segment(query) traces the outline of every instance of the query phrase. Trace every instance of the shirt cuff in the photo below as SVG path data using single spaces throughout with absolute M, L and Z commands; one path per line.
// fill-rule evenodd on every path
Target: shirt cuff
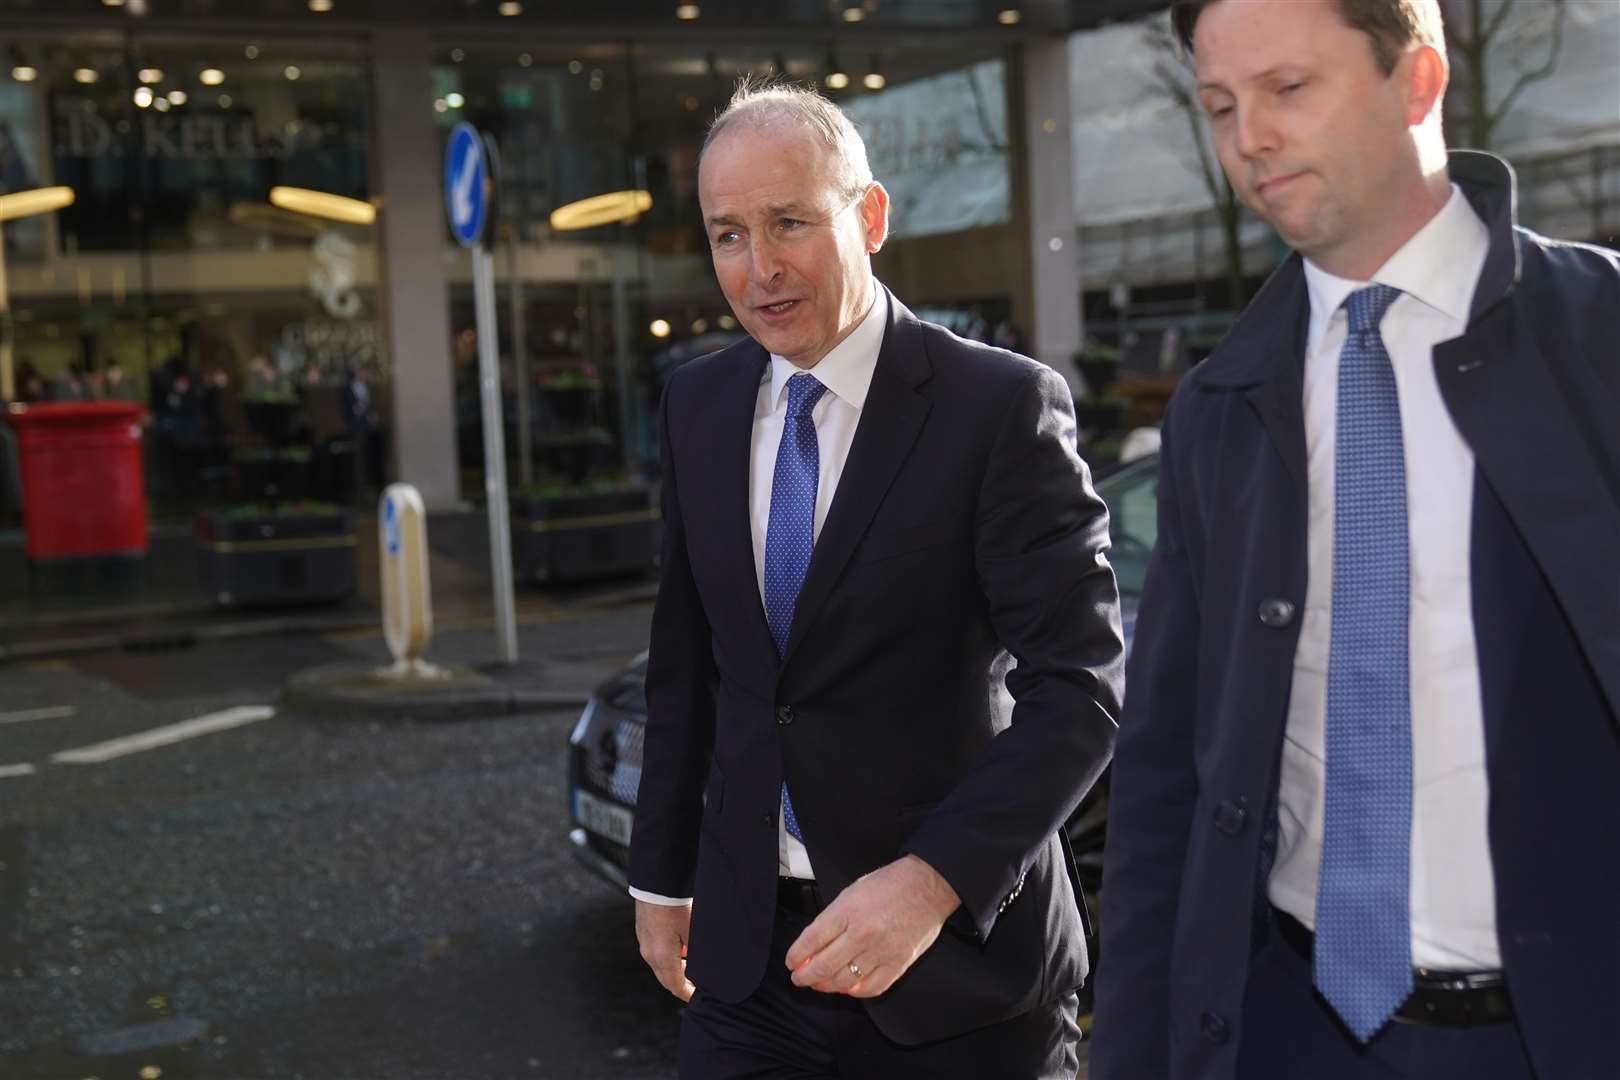
M 672 898 L 632 887 L 628 888 L 629 893 L 634 899 L 662 906 L 669 906 L 674 907 L 691 905 L 691 898 Z

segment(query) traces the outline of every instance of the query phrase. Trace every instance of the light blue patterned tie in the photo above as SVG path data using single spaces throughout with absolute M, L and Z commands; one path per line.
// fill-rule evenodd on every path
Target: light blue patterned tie
M 1409 585 L 1407 497 L 1399 400 L 1391 362 L 1380 334 L 1380 322 L 1401 291 L 1375 284 L 1352 293 L 1346 301 L 1350 330 L 1340 356 L 1337 394 L 1331 636 L 1327 676 L 1325 796 L 1323 849 L 1315 916 L 1314 982 L 1357 1038 L 1365 1043 L 1386 1023 L 1410 993 L 1414 982 L 1410 951 L 1409 886 L 1412 774 L 1408 631 Z
M 797 601 L 811 558 L 819 474 L 819 449 L 812 411 L 827 388 L 810 374 L 800 372 L 788 380 L 787 414 L 775 464 L 766 544 L 764 581 L 766 614 L 779 657 L 785 653 Z M 793 838 L 803 840 L 785 782 L 782 791 L 784 827 Z

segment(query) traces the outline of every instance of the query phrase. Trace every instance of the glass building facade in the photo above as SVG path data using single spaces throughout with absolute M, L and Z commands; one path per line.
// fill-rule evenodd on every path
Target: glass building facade
M 1023 44 L 1044 34 L 1061 44 L 1062 11 L 1016 26 L 983 5 L 780 5 L 776 21 L 738 4 L 723 29 L 631 4 L 621 27 L 577 4 L 563 21 L 500 17 L 511 5 L 421 2 L 396 8 L 265 3 L 193 5 L 204 17 L 128 2 L 0 5 L 0 194 L 69 187 L 71 205 L 4 222 L 0 325 L 0 390 L 10 402 L 123 399 L 144 409 L 146 489 L 153 520 L 183 523 L 200 511 L 263 497 L 265 460 L 277 462 L 274 496 L 365 507 L 388 480 L 409 479 L 427 444 L 439 440 L 428 502 L 442 509 L 483 492 L 483 445 L 470 258 L 450 240 L 436 193 L 443 144 L 452 125 L 467 120 L 493 135 L 500 157 L 494 252 L 508 470 L 513 486 L 552 490 L 648 480 L 656 466 L 655 403 L 671 368 L 740 334 L 712 277 L 697 208 L 696 161 L 704 130 L 742 76 L 786 78 L 829 87 L 867 132 L 876 172 L 894 194 L 896 240 L 879 275 L 929 282 L 903 292 L 910 303 L 970 334 L 1006 333 L 1028 300 L 1025 274 L 974 273 L 976 247 L 1007 247 L 1019 212 L 1010 88 Z M 651 198 L 638 214 L 583 229 L 552 217 L 561 206 L 625 190 Z M 276 197 L 287 188 L 339 197 L 340 216 Z M 0 505 L 0 530 L 19 527 L 20 495 L 11 482 Z M 444 315 L 423 319 L 436 294 Z

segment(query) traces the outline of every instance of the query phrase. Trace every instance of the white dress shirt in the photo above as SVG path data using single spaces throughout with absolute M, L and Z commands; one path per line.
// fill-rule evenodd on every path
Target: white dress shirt
M 827 387 L 811 414 L 816 429 L 819 459 L 817 496 L 813 524 L 813 538 L 818 540 L 851 448 L 875 369 L 887 322 L 888 305 L 885 290 L 874 282 L 874 298 L 868 311 L 848 336 L 808 371 Z M 776 457 L 785 427 L 788 379 L 802 370 L 786 359 L 773 353 L 762 376 L 753 423 L 749 480 L 749 514 L 757 581 L 763 605 L 766 544 Z M 778 814 L 780 875 L 813 880 L 814 874 L 805 845 L 787 833 L 782 813 Z M 687 898 L 670 898 L 631 888 L 632 896 L 649 902 L 674 905 L 689 903 Z
M 1410 893 L 1413 963 L 1439 969 L 1492 970 L 1501 968 L 1487 827 L 1488 789 L 1479 670 L 1472 612 L 1470 558 L 1475 459 L 1443 403 L 1431 358 L 1435 344 L 1462 335 L 1489 244 L 1488 230 L 1456 186 L 1444 208 L 1372 275 L 1374 282 L 1402 290 L 1380 325 L 1397 384 L 1406 468 L 1410 570 L 1409 651 L 1413 776 Z M 1306 260 L 1305 271 L 1311 308 L 1304 371 L 1304 417 L 1308 464 L 1308 586 L 1295 663 L 1280 775 L 1278 856 L 1268 886 L 1275 906 L 1313 927 L 1323 836 L 1326 681 L 1331 625 L 1336 413 L 1339 356 L 1347 336 L 1346 296 L 1369 283 L 1338 279 Z

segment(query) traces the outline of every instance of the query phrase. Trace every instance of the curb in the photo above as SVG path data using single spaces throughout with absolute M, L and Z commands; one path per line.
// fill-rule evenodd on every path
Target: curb
M 450 666 L 448 683 L 405 690 L 375 678 L 376 665 L 349 663 L 310 669 L 292 676 L 284 685 L 279 703 L 291 711 L 331 720 L 412 721 L 439 722 L 489 718 L 548 710 L 583 707 L 591 697 L 590 690 L 552 690 L 503 684 L 468 668 Z
M 378 617 L 369 613 L 365 616 L 340 616 L 271 618 L 189 626 L 157 626 L 120 634 L 97 634 L 0 645 L 0 663 L 38 660 L 108 651 L 142 652 L 186 648 L 203 641 L 314 633 L 323 634 L 370 628 L 380 625 Z

